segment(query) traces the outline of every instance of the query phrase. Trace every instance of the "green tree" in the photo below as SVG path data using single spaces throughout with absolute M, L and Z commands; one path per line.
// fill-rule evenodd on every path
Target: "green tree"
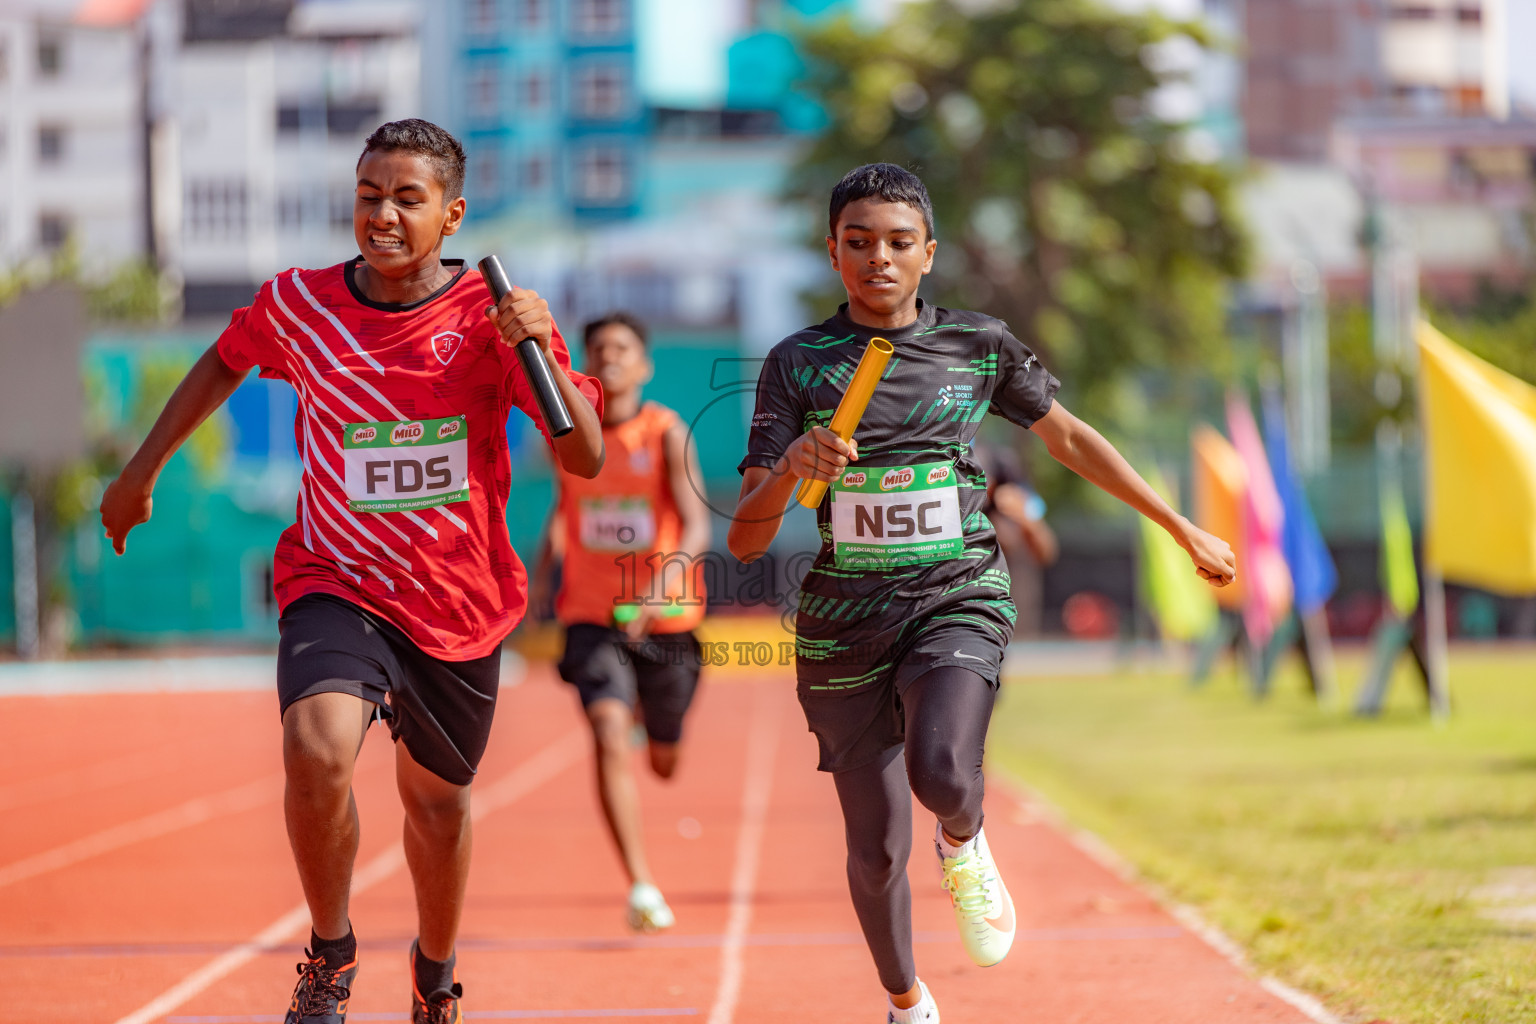
M 935 205 L 941 254 L 926 294 L 938 302 L 979 309 L 1003 318 L 1067 385 L 1073 404 L 1121 435 L 1138 427 L 1121 398 L 1124 383 L 1141 368 L 1195 366 L 1220 369 L 1224 356 L 1225 284 L 1245 270 L 1246 244 L 1232 210 L 1232 171 L 1190 154 L 1189 127 L 1151 114 L 1151 95 L 1175 76 L 1160 68 L 1159 45 L 1181 36 L 1198 48 L 1215 45 L 1201 24 L 1116 12 L 1086 0 L 1024 0 L 1000 5 L 931 0 L 905 5 L 889 24 L 872 30 L 845 18 L 808 31 L 801 37 L 810 68 L 805 88 L 827 111 L 830 123 L 809 149 L 793 176 L 793 192 L 807 202 L 824 203 L 830 185 L 856 164 L 884 160 L 912 168 L 925 178 Z

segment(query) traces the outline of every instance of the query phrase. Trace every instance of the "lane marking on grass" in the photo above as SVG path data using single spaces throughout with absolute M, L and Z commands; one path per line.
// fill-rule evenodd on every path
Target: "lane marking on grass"
M 114 826 L 0 867 L 0 888 L 147 840 L 160 837 L 216 819 L 254 809 L 279 798 L 283 790 L 283 775 L 279 773 L 219 793 L 195 798 L 174 807 Z
M 743 971 L 745 938 L 750 925 L 765 822 L 771 792 L 780 728 L 781 702 L 775 699 L 775 689 L 759 683 L 754 696 L 745 762 L 746 766 L 742 792 L 742 819 L 736 848 L 731 887 L 731 905 L 721 949 L 719 986 L 706 1024 L 731 1024 L 739 997 Z
M 255 958 L 285 942 L 311 922 L 307 905 L 301 902 L 251 938 L 186 975 L 181 980 L 143 1006 L 119 1019 L 115 1024 L 151 1024 Z M 477 821 L 538 789 L 575 763 L 587 748 L 583 729 L 575 728 L 525 761 L 495 783 L 472 797 L 471 819 Z M 406 863 L 402 846 L 398 841 L 354 873 L 350 892 L 354 898 L 396 872 Z
M 1168 893 L 1143 877 L 1133 864 L 1095 833 L 1071 823 L 1063 812 L 1040 793 L 1014 777 L 1006 776 L 1002 788 L 1025 816 L 1035 816 L 1067 838 L 1070 843 L 1097 864 L 1124 883 L 1147 895 L 1184 928 L 1269 993 L 1305 1015 L 1316 1024 L 1347 1024 L 1344 1020 L 1331 1012 L 1316 998 L 1271 976 L 1258 974 L 1242 947 L 1209 921 L 1194 906 L 1172 899 Z M 988 772 L 988 783 L 994 782 L 994 775 Z

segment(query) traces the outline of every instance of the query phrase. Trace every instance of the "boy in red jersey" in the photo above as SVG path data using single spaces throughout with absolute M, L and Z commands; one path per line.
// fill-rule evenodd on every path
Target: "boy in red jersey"
M 696 689 L 701 664 L 699 647 L 691 632 L 704 615 L 704 595 L 697 567 L 711 540 L 707 506 L 693 483 L 701 478 L 687 427 L 674 411 L 641 398 L 642 387 L 654 375 L 644 324 L 625 313 L 615 313 L 589 323 L 584 331 L 585 369 L 600 380 L 604 389 L 603 439 L 608 458 L 601 473 L 589 480 L 561 468 L 557 501 L 535 576 L 537 590 L 546 590 L 555 559 L 562 561 L 562 587 L 556 598 L 556 613 L 567 634 L 559 671 L 577 690 L 593 731 L 600 803 L 631 884 L 626 918 L 632 928 L 649 933 L 670 927 L 675 920 L 650 872 L 643 844 L 638 796 L 630 766 L 631 737 L 638 707 L 647 734 L 651 769 L 669 779 L 676 769 L 684 717 Z
M 453 956 L 470 855 L 469 789 L 487 740 L 497 694 L 500 644 L 526 607 L 526 574 L 510 544 L 504 513 L 512 478 L 504 425 L 514 405 L 543 425 L 512 345 L 531 336 L 541 345 L 576 427 L 551 443 L 563 468 L 590 477 L 603 465 L 598 383 L 571 370 L 567 350 L 542 298 L 516 288 L 494 307 L 483 281 L 459 260 L 441 260 L 442 243 L 462 224 L 464 153 L 457 140 L 436 125 L 414 119 L 384 124 L 370 136 L 358 163 L 353 225 L 361 256 L 324 270 L 287 270 L 267 283 L 186 375 L 140 448 L 103 496 L 101 521 L 120 555 L 130 530 L 150 517 L 152 488 L 160 470 L 193 430 L 234 391 L 251 368 L 293 384 L 301 399 L 295 430 L 304 468 L 295 523 L 282 534 L 275 556 L 275 590 L 282 611 L 277 672 L 284 738 L 286 825 L 313 924 L 311 942 L 284 1024 L 342 1024 L 358 964 L 347 904 L 360 827 L 350 789 L 355 756 L 373 719 L 387 720 L 396 744 L 397 781 L 405 811 L 404 846 L 415 889 L 420 933 L 412 948 L 413 1023 L 454 1024 L 462 1020 Z

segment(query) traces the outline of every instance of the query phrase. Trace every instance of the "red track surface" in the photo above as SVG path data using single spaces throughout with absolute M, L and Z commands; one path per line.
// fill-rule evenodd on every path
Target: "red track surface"
M 814 747 L 784 674 L 707 681 L 691 719 L 683 769 L 674 784 L 642 781 L 651 859 L 679 922 L 665 937 L 633 938 L 622 923 L 623 878 L 598 817 L 583 728 L 573 694 L 537 667 L 521 685 L 504 690 L 495 733 L 478 784 L 475 860 L 458 960 L 470 1019 L 580 1019 L 837 1024 L 883 1020 L 883 1001 L 849 905 L 843 877 L 841 827 L 829 779 L 814 772 Z M 0 1021 L 111 1024 L 126 1021 L 220 1024 L 281 1020 L 308 925 L 283 831 L 276 698 L 260 692 L 7 698 L 0 702 L 0 892 Z M 1272 996 L 998 788 L 989 797 L 988 831 L 1018 905 L 1020 936 L 1008 961 L 984 972 L 965 960 L 928 850 L 932 819 L 919 813 L 912 869 L 919 967 L 949 1022 L 1300 1024 L 1306 1017 Z M 386 733 L 375 729 L 361 756 L 356 790 L 364 827 L 359 873 L 376 881 L 353 899 L 352 917 L 363 955 L 350 1020 L 403 1020 L 409 1003 L 406 951 L 415 927 L 408 875 L 391 852 L 401 829 Z M 212 965 L 230 969 L 198 992 L 184 985 Z M 288 914 L 288 931 L 230 957 Z M 140 1012 L 180 984 L 181 994 Z

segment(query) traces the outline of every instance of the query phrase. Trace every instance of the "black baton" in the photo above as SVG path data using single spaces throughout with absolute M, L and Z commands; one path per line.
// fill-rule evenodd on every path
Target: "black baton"
M 574 423 L 558 389 L 550 368 L 536 340 L 530 337 L 516 344 L 515 349 L 538 404 L 551 437 L 560 437 L 574 430 Z M 495 302 L 499 305 L 502 297 L 511 291 L 511 283 L 497 256 L 489 255 L 478 262 L 479 270 Z

